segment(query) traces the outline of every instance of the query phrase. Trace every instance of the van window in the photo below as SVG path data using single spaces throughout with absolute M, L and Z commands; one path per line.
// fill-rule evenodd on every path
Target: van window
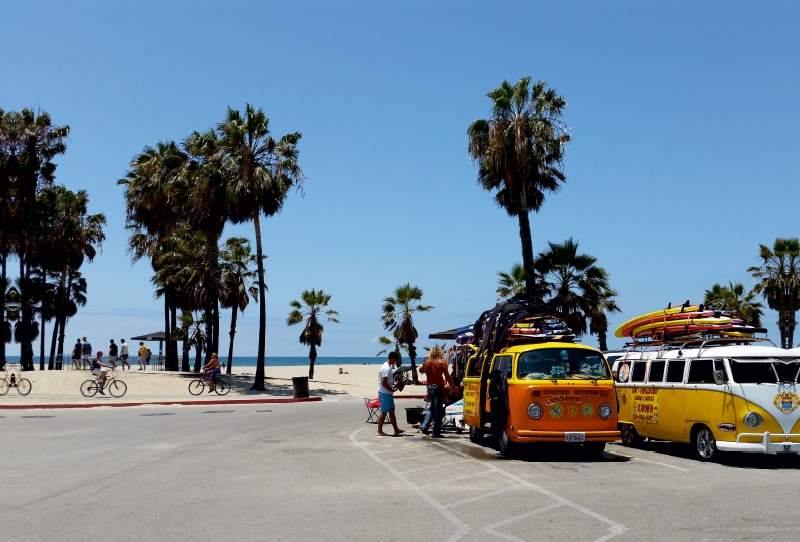
M 631 382 L 644 382 L 646 370 L 647 362 L 643 360 L 634 363 L 633 366 L 631 378 Z
M 687 380 L 687 383 L 692 384 L 715 384 L 713 376 L 714 366 L 713 360 L 709 359 L 697 359 L 690 362 L 689 372 Z
M 666 381 L 673 383 L 679 383 L 683 382 L 683 378 L 685 365 L 685 360 L 670 360 L 668 364 L 667 371 L 667 377 Z
M 581 348 L 564 347 L 560 348 L 543 348 L 521 353 L 518 360 L 517 377 L 521 379 L 533 380 L 538 379 L 605 379 L 610 378 L 605 360 L 602 355 L 598 352 Z
M 481 365 L 477 357 L 473 357 L 468 361 L 467 370 L 467 377 L 481 377 Z
M 655 360 L 650 362 L 650 369 L 648 378 L 648 382 L 661 382 L 663 379 L 666 362 L 663 360 Z
M 492 371 L 501 371 L 505 374 L 507 378 L 511 378 L 511 356 L 495 356 L 493 364 Z
M 714 359 L 714 371 L 721 371 L 723 374 L 724 381 L 727 382 L 729 381 L 727 370 L 725 367 L 724 360 L 722 359 Z

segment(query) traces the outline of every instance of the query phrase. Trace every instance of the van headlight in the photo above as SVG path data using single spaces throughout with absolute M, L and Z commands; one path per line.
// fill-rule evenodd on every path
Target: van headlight
M 763 417 L 759 414 L 754 412 L 750 412 L 745 415 L 743 420 L 745 425 L 751 429 L 755 429 L 759 427 L 763 424 Z
M 599 416 L 603 419 L 608 419 L 612 416 L 613 412 L 612 406 L 606 403 L 599 407 L 598 412 Z
M 539 419 L 543 415 L 543 411 L 542 406 L 536 403 L 532 403 L 528 408 L 528 413 L 531 418 L 535 420 Z

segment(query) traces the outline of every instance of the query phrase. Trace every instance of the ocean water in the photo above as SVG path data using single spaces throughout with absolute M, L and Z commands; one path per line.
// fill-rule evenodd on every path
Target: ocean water
M 361 365 L 365 364 L 378 365 L 382 363 L 386 359 L 377 357 L 318 357 L 314 365 Z M 309 366 L 309 361 L 308 357 L 265 357 L 265 366 Z M 233 367 L 256 367 L 257 356 L 234 356 Z M 19 356 L 6 356 L 6 360 L 13 363 L 19 361 Z M 39 356 L 34 356 L 34 364 L 38 369 L 39 361 Z M 133 358 L 129 358 L 129 363 L 135 364 L 136 360 L 135 355 Z M 190 364 L 195 363 L 193 354 L 190 358 Z M 220 357 L 221 362 L 227 362 L 227 357 Z M 46 358 L 46 363 L 49 358 Z

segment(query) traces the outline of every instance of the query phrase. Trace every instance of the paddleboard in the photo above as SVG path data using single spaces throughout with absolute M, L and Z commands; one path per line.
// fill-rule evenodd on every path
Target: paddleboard
M 632 330 L 631 335 L 634 337 L 652 330 L 670 327 L 676 327 L 681 328 L 688 325 L 704 326 L 709 326 L 731 324 L 735 323 L 731 317 L 724 317 L 722 318 L 703 318 L 663 321 L 650 324 L 646 324 Z
M 673 315 L 688 312 L 695 312 L 699 310 L 699 305 L 694 305 L 690 304 L 685 307 L 682 304 L 674 307 L 653 312 L 638 316 L 624 323 L 618 327 L 615 333 L 615 337 L 622 338 L 630 335 L 623 334 L 623 332 L 626 328 L 636 323 L 659 316 Z

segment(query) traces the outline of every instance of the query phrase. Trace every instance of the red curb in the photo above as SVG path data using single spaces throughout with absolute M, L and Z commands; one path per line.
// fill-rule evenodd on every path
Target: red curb
M 397 396 L 394 396 L 394 399 L 423 399 L 427 398 L 427 395 L 401 395 Z
M 282 403 L 289 403 L 312 402 L 322 401 L 322 397 L 312 397 L 308 398 L 281 398 L 259 399 L 233 400 L 182 401 L 164 401 L 142 402 L 120 403 L 80 403 L 58 404 L 24 405 L 0 405 L 0 410 L 56 409 L 96 408 L 97 407 L 127 407 L 157 405 L 160 406 L 181 405 L 185 406 L 216 405 L 257 404 Z

